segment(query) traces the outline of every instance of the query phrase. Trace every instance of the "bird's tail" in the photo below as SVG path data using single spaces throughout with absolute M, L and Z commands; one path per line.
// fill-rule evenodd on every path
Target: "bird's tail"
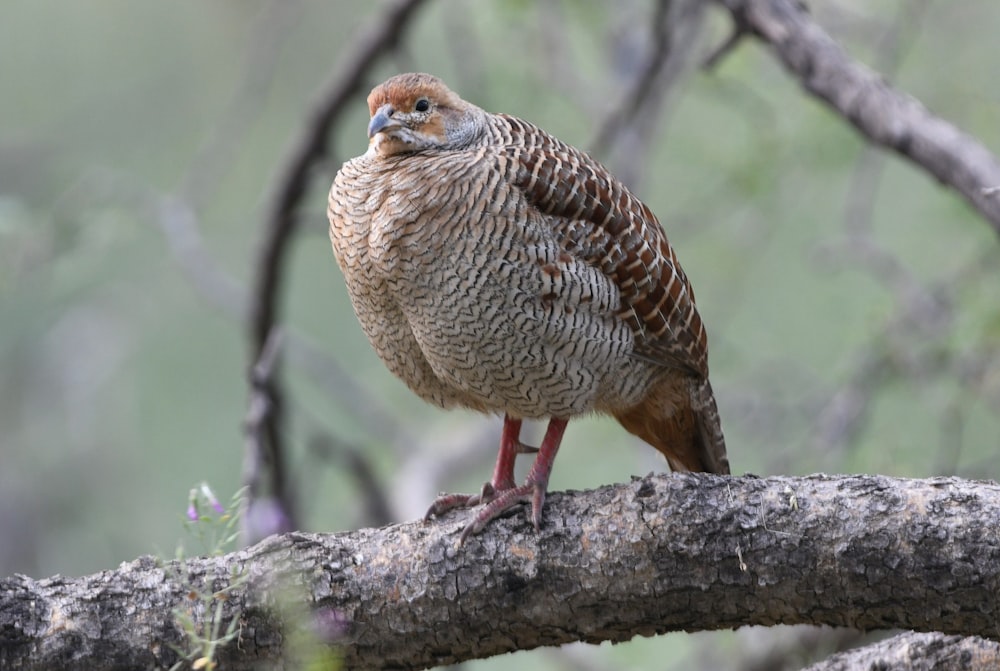
M 718 411 L 711 385 L 707 378 L 689 378 L 665 377 L 645 398 L 640 404 L 613 414 L 625 429 L 641 438 L 664 454 L 673 471 L 693 471 L 729 474 L 730 468 Z

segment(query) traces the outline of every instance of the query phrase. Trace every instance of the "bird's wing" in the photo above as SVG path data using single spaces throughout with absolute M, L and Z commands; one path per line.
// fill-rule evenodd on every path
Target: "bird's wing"
M 682 369 L 699 378 L 707 378 L 707 334 L 696 308 L 692 288 L 655 215 L 601 164 L 585 153 L 564 143 L 525 121 L 505 115 L 496 115 L 497 125 L 505 143 L 504 150 L 513 167 L 511 178 L 532 205 L 548 216 L 561 243 L 567 252 L 582 258 L 599 269 L 618 286 L 622 299 L 622 308 L 618 315 L 629 324 L 636 336 L 635 356 L 660 364 Z

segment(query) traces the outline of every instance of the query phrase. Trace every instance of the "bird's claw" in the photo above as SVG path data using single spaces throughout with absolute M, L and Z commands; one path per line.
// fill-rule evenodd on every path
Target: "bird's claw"
M 426 523 L 433 517 L 439 517 L 451 510 L 459 508 L 465 508 L 474 506 L 478 504 L 480 496 L 469 494 L 444 494 L 435 499 L 423 517 L 423 521 Z
M 489 522 L 518 505 L 524 503 L 531 503 L 531 520 L 536 532 L 540 532 L 542 512 L 546 491 L 546 483 L 529 483 L 522 486 L 505 489 L 497 494 L 492 500 L 486 501 L 469 524 L 464 529 L 458 542 L 461 546 L 469 537 L 482 531 Z
M 499 490 L 490 482 L 486 482 L 479 494 L 443 494 L 434 501 L 423 518 L 424 522 L 428 522 L 432 517 L 438 517 L 454 509 L 481 507 L 467 526 L 463 530 L 458 543 L 463 544 L 471 536 L 477 534 L 484 529 L 489 522 L 518 505 L 524 503 L 530 503 L 531 507 L 530 517 L 536 532 L 540 530 L 542 513 L 546 490 L 545 483 L 527 483 L 522 486 L 504 488 Z

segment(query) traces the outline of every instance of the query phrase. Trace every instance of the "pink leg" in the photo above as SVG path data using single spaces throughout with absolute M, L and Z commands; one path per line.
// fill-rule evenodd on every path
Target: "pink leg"
M 552 466 L 568 421 L 560 418 L 551 418 L 545 436 L 523 486 L 509 488 L 500 492 L 485 504 L 461 535 L 460 542 L 464 543 L 469 536 L 480 532 L 493 519 L 520 503 L 531 502 L 531 518 L 536 530 L 540 530 L 542 510 Z
M 491 483 L 495 493 L 516 487 L 513 472 L 516 455 L 526 453 L 537 453 L 538 449 L 521 443 L 519 437 L 523 420 L 505 416 L 500 448 Z
M 519 440 L 522 420 L 505 415 L 498 455 L 491 482 L 485 482 L 479 495 L 461 494 L 448 494 L 440 496 L 434 501 L 424 517 L 425 522 L 432 516 L 438 516 L 452 509 L 471 507 L 491 501 L 501 492 L 515 488 L 514 469 L 517 454 L 538 452 L 538 448 L 525 445 Z

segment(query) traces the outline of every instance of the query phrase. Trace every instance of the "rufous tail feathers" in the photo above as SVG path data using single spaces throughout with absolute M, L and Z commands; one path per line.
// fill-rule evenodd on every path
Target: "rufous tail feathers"
M 626 430 L 638 436 L 664 454 L 672 470 L 729 474 L 730 469 L 718 411 L 711 385 L 707 379 L 667 377 L 653 389 L 642 402 L 614 415 Z

